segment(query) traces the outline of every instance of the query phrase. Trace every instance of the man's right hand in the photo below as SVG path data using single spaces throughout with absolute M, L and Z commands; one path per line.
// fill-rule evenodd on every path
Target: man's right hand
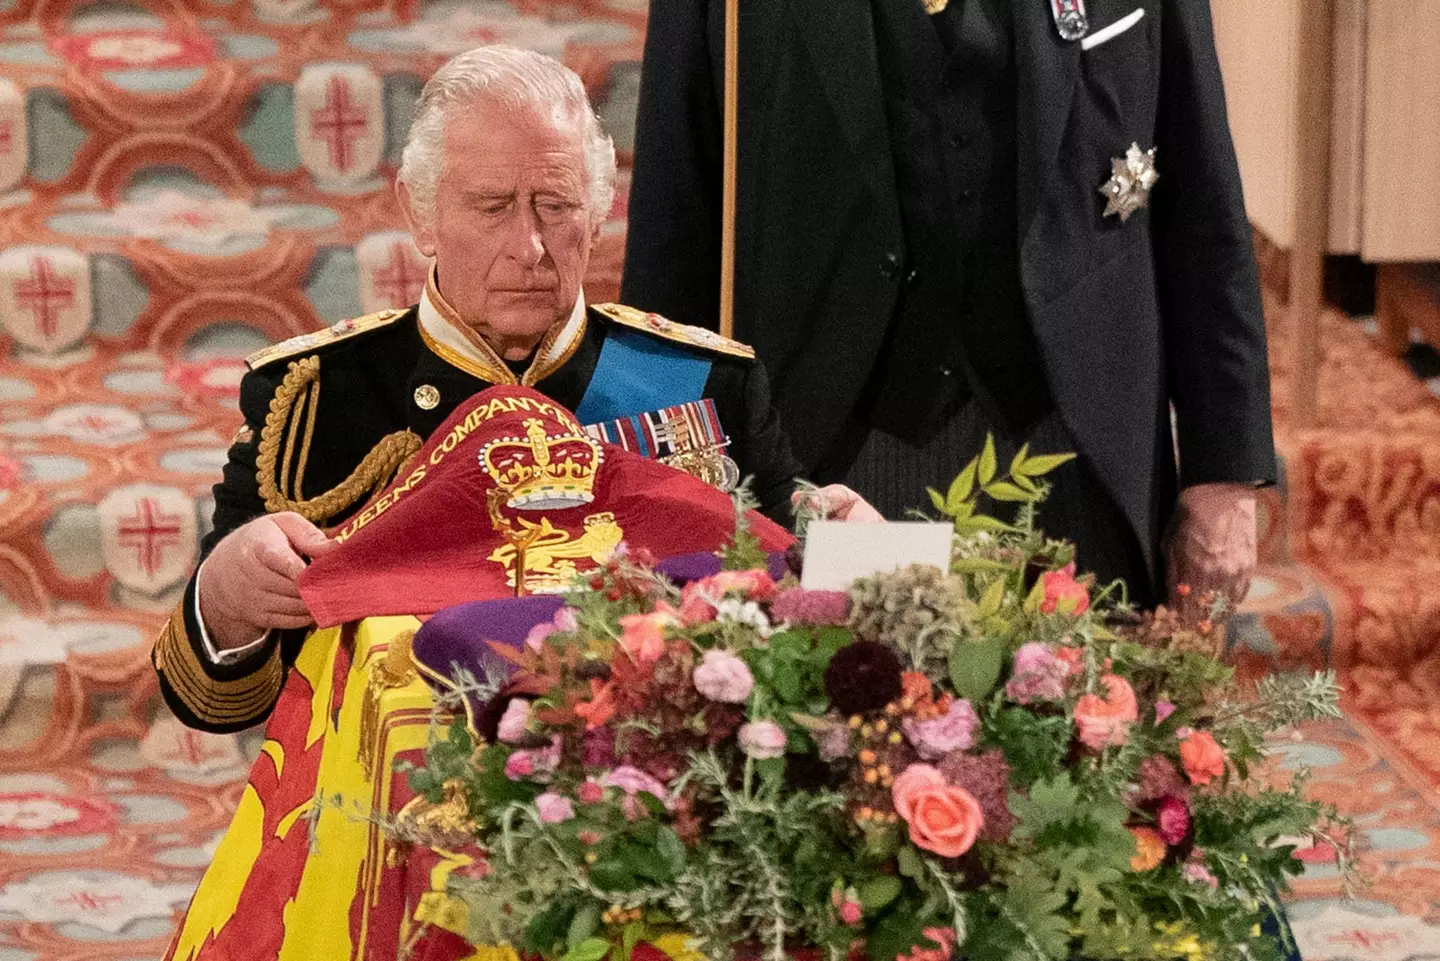
M 200 612 L 206 631 L 217 650 L 228 650 L 252 643 L 271 629 L 307 628 L 313 620 L 300 594 L 297 581 L 306 566 L 306 558 L 318 558 L 339 546 L 299 513 L 284 513 L 262 516 L 234 530 L 220 541 L 205 562 L 203 583 L 198 585 Z

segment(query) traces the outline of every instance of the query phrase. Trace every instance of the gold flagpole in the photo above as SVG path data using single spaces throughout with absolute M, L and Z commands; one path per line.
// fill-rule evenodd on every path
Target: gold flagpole
M 734 337 L 735 228 L 736 222 L 738 111 L 738 0 L 726 0 L 725 33 L 722 230 L 720 310 L 720 333 L 727 337 Z

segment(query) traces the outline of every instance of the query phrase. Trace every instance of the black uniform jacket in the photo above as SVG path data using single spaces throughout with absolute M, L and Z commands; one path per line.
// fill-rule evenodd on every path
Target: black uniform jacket
M 226 534 L 267 511 L 297 510 L 322 527 L 338 526 L 388 483 L 402 461 L 465 400 L 492 385 L 442 358 L 420 335 L 416 308 L 373 315 L 260 351 L 250 358 L 251 370 L 242 381 L 240 405 L 245 421 L 231 448 L 221 483 L 215 487 L 214 529 L 202 540 L 202 560 Z M 184 723 L 216 733 L 243 729 L 265 718 L 277 700 L 286 670 L 297 654 L 305 632 L 273 632 L 266 644 L 234 664 L 215 664 L 204 649 L 195 612 L 196 577 L 192 577 L 183 600 L 161 634 L 152 656 L 167 703 Z M 722 426 L 732 442 L 728 450 L 766 513 L 779 521 L 788 517 L 789 497 L 799 471 L 770 400 L 765 372 L 742 345 L 668 325 L 648 332 L 704 354 L 712 366 L 702 396 L 713 400 Z M 565 363 L 532 386 L 572 411 L 580 404 L 608 335 L 617 328 L 616 310 L 590 307 L 585 331 Z M 713 348 L 694 345 L 709 339 Z

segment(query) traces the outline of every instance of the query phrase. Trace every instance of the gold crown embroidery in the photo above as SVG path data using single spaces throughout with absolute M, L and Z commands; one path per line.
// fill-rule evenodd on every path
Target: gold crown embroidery
M 542 420 L 533 418 L 525 420 L 526 438 L 506 437 L 488 442 L 479 454 L 480 463 L 505 497 L 505 505 L 510 508 L 531 511 L 564 509 L 590 503 L 594 498 L 593 487 L 603 456 L 600 446 L 581 431 L 567 430 L 557 434 L 547 434 Z

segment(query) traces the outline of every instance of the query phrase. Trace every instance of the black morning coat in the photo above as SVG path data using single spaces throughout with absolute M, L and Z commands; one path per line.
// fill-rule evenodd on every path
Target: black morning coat
M 1049 0 L 1006 0 L 1013 16 L 1014 104 L 991 121 L 1014 124 L 1017 281 L 1052 400 L 1087 464 L 1130 523 L 1158 579 L 1160 537 L 1175 503 L 1177 484 L 1272 482 L 1275 472 L 1265 334 L 1255 260 L 1228 123 L 1209 10 L 1205 0 L 1088 0 L 1092 34 L 1143 9 L 1137 24 L 1089 50 L 1059 36 Z M 904 233 L 877 55 L 872 0 L 769 0 L 740 4 L 736 338 L 752 344 L 770 372 L 774 399 L 799 460 L 811 471 L 857 416 L 891 330 L 912 257 Z M 720 255 L 724 0 L 665 0 L 652 4 L 641 89 L 623 301 L 694 325 L 716 325 Z M 1099 189 L 1131 144 L 1155 149 L 1159 179 L 1148 206 L 1123 221 L 1107 216 Z M 945 398 L 946 359 L 938 354 L 912 370 L 917 422 L 936 423 L 923 398 Z M 1178 447 L 1171 442 L 1170 407 L 1174 407 Z

